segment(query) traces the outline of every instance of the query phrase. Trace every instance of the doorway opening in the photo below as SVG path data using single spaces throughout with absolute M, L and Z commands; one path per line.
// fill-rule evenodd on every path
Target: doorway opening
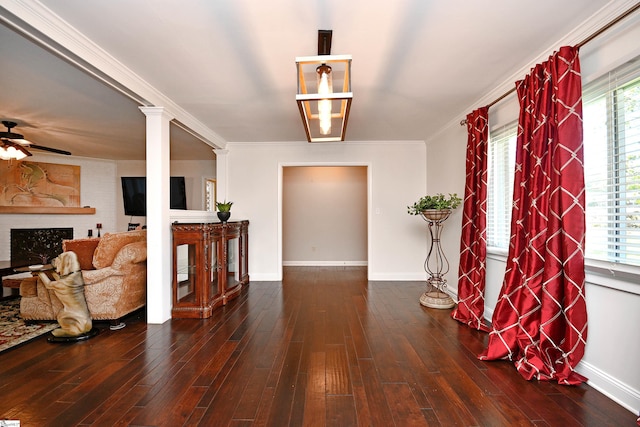
M 332 165 L 284 165 L 281 170 L 281 266 L 368 266 L 369 182 L 369 167 L 365 165 Z

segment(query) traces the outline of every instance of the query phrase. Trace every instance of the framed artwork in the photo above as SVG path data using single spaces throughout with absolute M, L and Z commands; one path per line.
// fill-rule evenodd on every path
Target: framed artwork
M 0 206 L 25 207 L 80 207 L 80 166 L 24 161 L 18 162 L 8 162 L 8 166 L 2 165 L 0 169 Z

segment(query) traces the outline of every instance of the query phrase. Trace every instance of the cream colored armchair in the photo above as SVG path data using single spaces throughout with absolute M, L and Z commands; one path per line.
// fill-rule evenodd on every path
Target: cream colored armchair
M 63 251 L 75 251 L 79 259 L 85 286 L 85 298 L 93 320 L 111 320 L 113 326 L 122 324 L 118 321 L 126 315 L 146 305 L 146 230 L 117 233 L 106 233 L 103 237 L 71 240 L 63 240 Z M 21 305 L 21 316 L 26 320 L 55 320 L 62 305 L 53 291 L 48 291 L 37 277 L 24 279 L 20 285 Z

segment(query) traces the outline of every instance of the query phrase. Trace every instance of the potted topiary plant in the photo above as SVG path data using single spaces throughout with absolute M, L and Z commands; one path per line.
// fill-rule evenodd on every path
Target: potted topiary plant
M 448 197 L 441 193 L 438 193 L 432 196 L 428 195 L 422 197 L 416 202 L 412 206 L 408 206 L 408 213 L 412 215 L 422 215 L 425 219 L 433 221 L 444 221 L 451 213 L 455 209 L 461 204 L 462 200 L 458 197 L 456 193 L 450 193 Z
M 230 215 L 230 210 L 233 203 L 234 202 L 227 202 L 226 200 L 223 202 L 216 202 L 216 206 L 217 210 L 218 210 L 217 215 L 221 222 L 225 222 L 229 219 Z

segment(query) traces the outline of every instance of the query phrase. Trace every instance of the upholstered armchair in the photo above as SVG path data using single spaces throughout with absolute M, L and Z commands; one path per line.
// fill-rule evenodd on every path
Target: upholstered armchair
M 85 286 L 85 298 L 93 320 L 111 320 L 113 325 L 120 324 L 119 320 L 126 315 L 146 305 L 146 230 L 117 233 L 105 233 L 103 237 L 71 240 L 63 240 L 63 251 L 75 251 L 79 261 Z M 24 279 L 20 285 L 21 305 L 21 316 L 26 320 L 55 320 L 62 305 L 53 291 L 48 291 L 37 277 Z

